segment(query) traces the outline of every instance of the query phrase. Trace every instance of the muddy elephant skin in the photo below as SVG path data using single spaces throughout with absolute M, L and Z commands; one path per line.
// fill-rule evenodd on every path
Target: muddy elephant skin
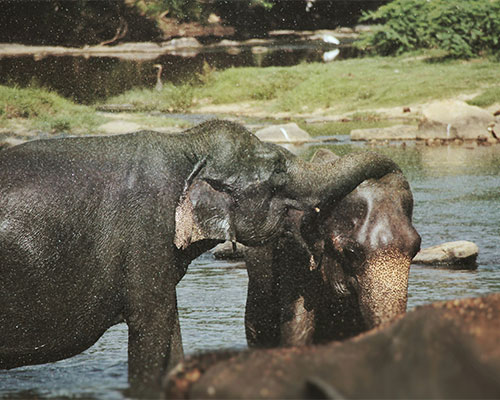
M 256 347 L 272 347 L 310 344 L 348 338 L 374 327 L 406 311 L 409 268 L 411 260 L 420 248 L 420 237 L 412 224 L 413 199 L 409 184 L 399 170 L 376 180 L 366 180 L 343 199 L 327 204 L 307 215 L 300 211 L 288 214 L 287 225 L 288 231 L 272 245 L 247 250 L 246 255 L 249 283 L 245 320 L 248 345 Z M 337 157 L 323 151 L 322 160 Z
M 272 349 L 255 349 L 251 351 L 213 354 L 194 356 L 178 366 L 169 376 L 165 386 L 167 398 L 266 399 L 438 399 L 499 399 L 500 390 L 500 293 L 482 297 L 440 302 L 416 308 L 392 322 L 349 340 L 322 345 Z
M 90 347 L 112 325 L 125 320 L 128 326 L 129 380 L 134 393 L 145 395 L 160 387 L 160 375 L 183 356 L 177 309 L 175 287 L 194 258 L 223 240 L 238 241 L 248 245 L 263 244 L 282 234 L 284 220 L 289 209 L 311 209 L 324 200 L 342 197 L 366 178 L 379 178 L 398 169 L 388 158 L 374 154 L 332 162 L 332 176 L 326 177 L 316 169 L 280 147 L 263 143 L 239 124 L 216 120 L 207 122 L 179 134 L 169 135 L 147 131 L 117 136 L 64 138 L 34 141 L 4 150 L 0 154 L 0 369 L 54 361 L 75 355 Z

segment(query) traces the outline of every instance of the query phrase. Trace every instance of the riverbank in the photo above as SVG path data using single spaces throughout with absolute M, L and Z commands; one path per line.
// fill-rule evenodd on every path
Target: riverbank
M 500 63 L 485 59 L 436 61 L 436 53 L 428 52 L 397 57 L 378 57 L 342 60 L 327 64 L 315 63 L 286 67 L 256 68 L 252 67 L 232 68 L 220 71 L 208 66 L 187 82 L 179 85 L 164 83 L 162 90 L 140 88 L 125 92 L 101 103 L 88 106 L 78 105 L 40 88 L 14 88 L 0 87 L 0 135 L 26 137 L 44 135 L 122 133 L 116 126 L 121 123 L 124 131 L 140 129 L 180 129 L 190 125 L 189 119 L 165 118 L 173 113 L 200 114 L 225 118 L 229 117 L 245 122 L 270 123 L 277 120 L 286 120 L 306 124 L 311 135 L 325 135 L 324 125 L 328 124 L 328 134 L 348 134 L 355 129 L 393 126 L 400 124 L 414 126 L 420 122 L 422 105 L 438 100 L 457 99 L 485 109 L 492 114 L 500 108 Z

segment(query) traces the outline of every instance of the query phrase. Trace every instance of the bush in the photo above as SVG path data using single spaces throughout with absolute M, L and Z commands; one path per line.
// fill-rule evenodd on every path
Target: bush
M 429 49 L 434 48 L 446 51 L 449 56 L 457 58 L 469 58 L 489 54 L 495 54 L 499 57 L 500 47 L 500 0 L 396 0 L 381 7 L 375 11 L 364 13 L 361 20 L 379 24 L 374 30 L 362 36 L 361 40 L 357 43 L 357 47 L 382 55 L 392 55 L 419 49 Z

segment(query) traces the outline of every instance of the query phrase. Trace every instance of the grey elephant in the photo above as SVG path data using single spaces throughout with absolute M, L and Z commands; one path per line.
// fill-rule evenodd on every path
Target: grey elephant
M 376 154 L 359 155 L 332 162 L 329 177 L 315 166 L 301 161 L 284 149 L 262 142 L 239 124 L 221 121 L 209 121 L 179 134 L 168 135 L 147 131 L 117 136 L 66 138 L 33 141 L 1 151 L 0 159 L 0 369 L 55 361 L 78 354 L 94 344 L 109 327 L 124 320 L 129 328 L 128 350 L 129 379 L 132 393 L 148 396 L 159 388 L 163 372 L 183 357 L 175 289 L 192 259 L 224 240 L 238 241 L 250 246 L 265 244 L 282 233 L 287 213 L 294 209 L 308 210 L 342 197 L 367 178 L 379 178 L 399 169 L 391 160 Z
M 366 180 L 345 197 L 323 205 L 319 212 L 313 213 L 296 210 L 288 214 L 285 233 L 274 243 L 258 248 L 246 249 L 246 259 L 249 281 L 245 320 L 248 345 L 255 347 L 270 347 L 311 344 L 347 338 L 379 325 L 406 311 L 409 268 L 411 260 L 420 248 L 420 237 L 412 224 L 413 197 L 408 183 L 400 171 L 395 171 L 379 179 Z M 338 158 L 334 154 L 321 149 L 321 156 L 316 155 L 316 162 L 323 163 L 325 173 L 331 166 L 324 161 Z

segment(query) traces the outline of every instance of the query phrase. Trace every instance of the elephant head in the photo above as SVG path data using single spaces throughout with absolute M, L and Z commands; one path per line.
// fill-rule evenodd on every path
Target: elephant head
M 65 138 L 37 140 L 0 152 L 0 325 L 2 329 L 0 343 L 0 369 L 53 361 L 74 355 L 89 347 L 113 324 L 125 320 L 129 329 L 129 379 L 135 391 L 147 392 L 158 385 L 162 370 L 182 358 L 182 350 L 176 298 L 176 286 L 192 259 L 221 241 L 230 240 L 259 246 L 283 234 L 288 215 L 298 210 L 307 214 L 331 202 L 340 200 L 365 179 L 378 179 L 399 169 L 390 159 L 373 154 L 359 155 L 332 161 L 325 172 L 317 165 L 304 163 L 282 148 L 263 143 L 239 124 L 221 121 L 211 121 L 175 135 L 146 131 L 117 136 Z
M 240 125 L 224 121 L 210 121 L 187 131 L 192 139 L 187 155 L 192 161 L 192 170 L 185 182 L 176 211 L 176 228 L 174 242 L 177 248 L 184 249 L 193 243 L 209 239 L 238 241 L 251 246 L 262 245 L 282 233 L 283 224 L 289 209 L 296 209 L 306 211 L 320 209 L 323 204 L 328 204 L 342 198 L 364 180 L 372 178 L 376 179 L 399 169 L 390 159 L 374 153 L 359 154 L 331 161 L 327 168 L 315 164 L 304 162 L 286 150 L 278 146 L 262 142 Z
M 400 171 L 396 170 L 378 179 L 367 179 L 345 197 L 325 202 L 317 209 L 312 211 L 289 213 L 287 223 L 288 231 L 273 245 L 247 251 L 246 258 L 249 276 L 249 288 L 246 317 L 247 337 L 250 345 L 267 346 L 305 344 L 349 337 L 387 321 L 406 311 L 409 268 L 411 260 L 420 247 L 420 237 L 411 223 L 413 203 L 410 187 Z M 323 153 L 323 157 L 315 158 L 319 166 L 330 169 L 332 159 L 339 159 L 331 153 Z

